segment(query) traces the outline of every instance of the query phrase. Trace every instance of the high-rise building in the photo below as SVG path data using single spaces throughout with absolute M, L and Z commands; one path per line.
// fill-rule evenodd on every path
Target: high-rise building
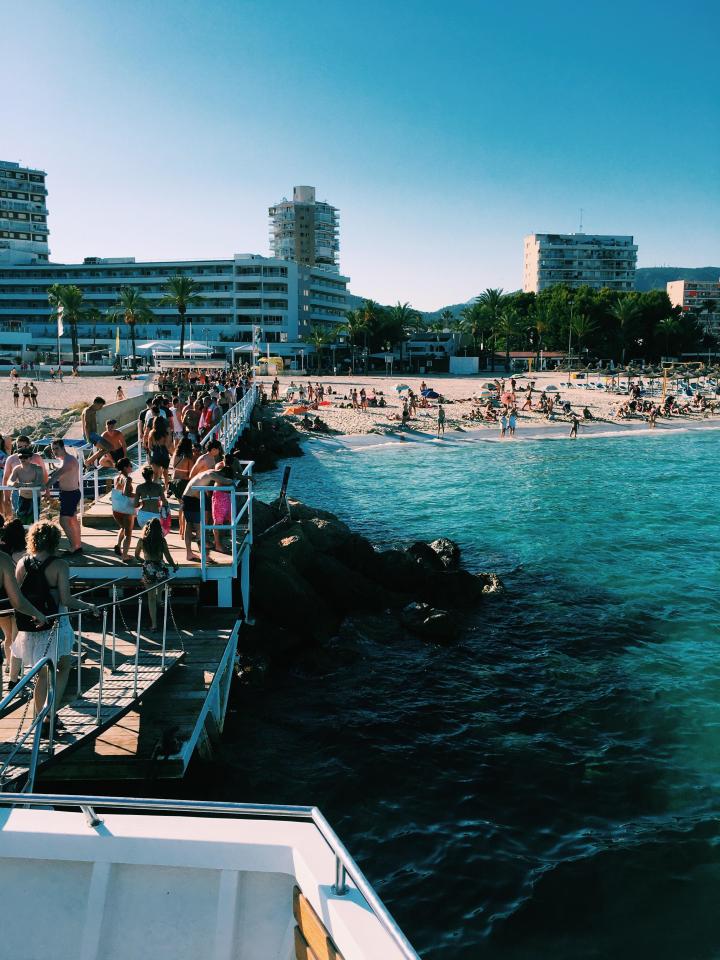
M 127 328 L 112 316 L 124 287 L 138 289 L 151 309 L 154 317 L 137 327 L 136 340 L 171 340 L 180 337 L 176 310 L 161 303 L 167 279 L 177 275 L 193 278 L 201 301 L 188 311 L 187 320 L 192 323 L 193 338 L 230 353 L 233 344 L 251 343 L 254 331 L 259 330 L 260 350 L 291 358 L 307 346 L 302 338 L 314 324 L 329 326 L 344 322 L 348 277 L 289 261 L 249 254 L 237 254 L 230 260 L 136 262 L 134 258 L 86 258 L 82 264 L 45 263 L 0 265 L 0 333 L 31 341 L 34 349 L 42 351 L 52 349 L 56 342 L 56 327 L 50 316 L 47 288 L 56 283 L 77 285 L 82 291 L 84 306 L 98 311 L 77 325 L 81 350 L 104 346 L 112 348 L 118 326 L 122 332 L 123 352 L 127 352 Z
M 339 272 L 339 212 L 337 208 L 325 202 L 316 201 L 314 186 L 294 186 L 292 201 L 285 200 L 269 208 L 271 248 L 275 257 L 288 260 L 333 272 Z
M 47 261 L 49 256 L 45 176 L 45 171 L 21 166 L 16 162 L 0 161 L 0 264 L 17 264 Z
M 578 234 L 532 234 L 524 238 L 524 270 L 523 291 L 535 293 L 561 283 L 574 288 L 584 285 L 597 289 L 604 288 L 619 291 L 634 290 L 637 249 L 632 236 Z
M 702 281 L 679 280 L 666 283 L 666 288 L 668 296 L 673 306 L 680 306 L 684 312 L 693 312 L 708 332 L 716 336 L 720 334 L 720 281 Z

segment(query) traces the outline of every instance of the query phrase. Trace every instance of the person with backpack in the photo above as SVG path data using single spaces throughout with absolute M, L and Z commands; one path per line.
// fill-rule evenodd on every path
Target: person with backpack
M 12 647 L 12 654 L 23 662 L 24 667 L 27 671 L 45 657 L 51 658 L 56 667 L 56 711 L 60 707 L 69 676 L 74 638 L 74 632 L 67 614 L 69 609 L 87 611 L 96 616 L 97 611 L 94 605 L 71 596 L 68 564 L 57 556 L 61 535 L 59 526 L 46 520 L 32 524 L 28 533 L 28 555 L 18 562 L 16 570 L 17 581 L 27 602 L 33 607 L 33 613 L 29 615 L 20 608 L 16 611 L 17 634 Z M 36 715 L 43 707 L 47 698 L 48 684 L 47 669 L 39 674 L 35 684 L 34 705 Z M 49 717 L 43 722 L 43 736 L 49 736 Z M 61 730 L 62 726 L 56 718 L 55 724 L 56 730 Z

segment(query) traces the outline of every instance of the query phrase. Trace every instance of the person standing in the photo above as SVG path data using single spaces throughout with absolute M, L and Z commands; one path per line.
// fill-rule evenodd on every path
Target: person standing
M 151 631 L 154 636 L 158 633 L 157 612 L 157 591 L 160 585 L 168 580 L 170 565 L 176 573 L 179 567 L 172 558 L 159 519 L 152 519 L 144 527 L 135 549 L 135 558 L 142 562 L 142 584 L 148 589 L 147 598 L 148 606 L 151 622 Z
M 83 554 L 80 523 L 77 513 L 81 500 L 81 478 L 79 461 L 66 450 L 64 442 L 61 438 L 55 438 L 52 443 L 52 453 L 55 458 L 61 460 L 60 466 L 50 474 L 47 483 L 48 488 L 57 482 L 59 487 L 59 504 L 60 508 L 59 523 L 69 542 L 69 550 L 65 551 L 66 555 L 77 557 Z
M 31 381 L 30 384 L 30 388 L 31 406 L 35 407 L 39 407 L 38 400 L 38 393 L 39 393 L 37 385 Z
M 22 395 L 23 399 L 22 406 L 24 407 L 28 401 L 32 407 L 32 403 L 29 384 L 27 382 L 23 384 L 22 391 Z
M 70 670 L 74 633 L 67 616 L 68 609 L 84 610 L 97 614 L 96 606 L 71 597 L 68 564 L 57 556 L 61 533 L 58 526 L 45 520 L 33 524 L 28 533 L 29 554 L 18 562 L 16 570 L 17 583 L 34 610 L 28 617 L 20 607 L 16 616 L 18 632 L 12 650 L 14 656 L 21 659 L 27 671 L 46 656 L 52 659 L 56 667 L 56 706 L 61 704 Z M 36 715 L 44 706 L 48 690 L 47 670 L 43 670 L 36 681 L 34 695 L 34 708 Z M 47 736 L 49 732 L 49 718 L 45 719 L 42 735 Z M 44 617 L 61 614 L 48 624 Z M 56 718 L 56 729 L 63 729 Z
M 569 437 L 571 439 L 577 439 L 578 435 L 579 419 L 573 412 L 571 424 L 572 423 L 570 432 Z
M 11 472 L 8 482 L 10 486 L 16 487 L 18 496 L 16 509 L 17 517 L 26 525 L 33 523 L 36 518 L 34 505 L 37 504 L 37 511 L 39 517 L 39 492 L 43 487 L 45 480 L 42 468 L 32 461 L 33 455 L 31 449 L 23 449 L 19 454 L 19 462 Z M 37 495 L 34 491 L 38 491 Z
M 508 420 L 506 410 L 504 407 L 499 418 L 500 435 L 501 439 L 505 438 L 508 424 Z
M 517 424 L 517 410 L 514 406 L 509 410 L 508 423 L 508 431 L 510 436 L 514 438 Z
M 17 382 L 15 382 L 12 389 L 13 401 L 15 407 L 19 407 L 19 403 L 20 391 Z
M 438 403 L 437 430 L 437 437 L 439 438 L 445 434 L 446 417 L 445 410 L 442 403 Z
M 132 466 L 131 460 L 126 457 L 120 459 L 117 464 L 118 473 L 115 478 L 111 495 L 111 502 L 113 517 L 119 528 L 118 536 L 113 551 L 126 562 L 129 560 L 129 553 L 135 518 L 135 507 L 133 483 L 131 476 Z
M 97 420 L 97 414 L 102 410 L 105 405 L 105 400 L 101 397 L 95 397 L 94 401 L 83 410 L 82 417 L 82 423 L 83 435 L 87 443 L 97 447 L 97 451 L 86 460 L 86 465 L 90 466 L 95 463 L 104 452 L 110 452 L 111 448 L 110 444 L 98 433 Z
M 32 452 L 32 444 L 28 436 L 22 435 L 16 439 L 16 452 L 8 454 L 4 463 L 2 485 L 7 486 L 13 471 L 21 462 L 20 453 L 25 450 L 30 452 L 29 462 L 40 467 L 43 472 L 43 483 L 47 482 L 47 466 L 45 460 L 38 454 Z M 3 491 L 3 511 L 6 519 L 11 520 L 19 507 L 19 495 L 18 491 Z

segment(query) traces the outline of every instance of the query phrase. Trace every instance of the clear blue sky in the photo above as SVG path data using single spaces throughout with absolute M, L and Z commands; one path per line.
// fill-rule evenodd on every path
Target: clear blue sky
M 134 255 L 139 259 L 229 257 L 236 252 L 268 252 L 267 207 L 301 184 L 316 184 L 319 196 L 341 207 L 341 264 L 354 292 L 385 302 L 408 301 L 425 310 L 468 299 L 487 286 L 517 289 L 522 279 L 522 237 L 530 231 L 574 231 L 583 206 L 585 232 L 635 234 L 641 265 L 705 266 L 720 261 L 720 96 L 717 65 L 720 7 L 711 0 L 570 2 L 373 0 L 303 3 L 298 0 L 178 0 L 174 1 L 38 0 L 23 15 L 15 2 L 0 1 L 2 29 L 0 158 L 27 162 L 48 171 L 52 259 L 74 261 L 86 256 Z

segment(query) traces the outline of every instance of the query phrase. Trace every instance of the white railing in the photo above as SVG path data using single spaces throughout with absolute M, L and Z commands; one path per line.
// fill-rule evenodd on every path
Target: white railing
M 217 438 L 223 444 L 223 450 L 231 450 L 238 436 L 249 422 L 257 397 L 258 389 L 256 385 L 252 384 L 246 393 L 237 403 L 230 407 L 221 419 L 202 439 L 201 444 L 206 447 L 211 439 Z
M 44 492 L 44 487 L 22 486 L 17 486 L 6 484 L 0 484 L 0 488 L 3 498 L 5 492 L 17 493 L 21 490 L 26 492 L 30 492 L 33 506 L 33 522 L 37 522 L 40 516 L 40 502 Z
M 19 705 L 31 689 L 30 684 L 43 670 L 48 669 L 48 691 L 45 704 L 37 713 L 26 730 L 22 731 L 22 720 L 18 732 L 7 754 L 0 763 L 0 789 L 8 768 L 24 747 L 27 740 L 32 736 L 32 743 L 27 776 L 23 791 L 32 792 L 39 755 L 43 722 L 49 716 L 50 722 L 48 753 L 52 757 L 54 750 L 54 719 L 56 703 L 56 681 L 55 666 L 51 658 L 45 656 L 26 674 L 19 680 L 12 690 L 0 702 L 0 719 L 15 701 Z
M 242 477 L 247 482 L 247 490 L 238 491 L 235 485 L 207 487 L 199 487 L 201 577 L 206 581 L 208 568 L 207 553 L 208 534 L 214 531 L 230 532 L 232 567 L 232 577 L 236 576 L 239 559 L 243 548 L 249 549 L 253 540 L 253 528 L 252 517 L 254 493 L 253 488 L 253 473 L 254 461 L 240 461 L 243 465 Z M 229 524 L 217 524 L 207 522 L 207 495 L 211 497 L 214 492 L 224 492 L 231 495 L 231 516 Z M 243 505 L 238 509 L 238 501 Z

